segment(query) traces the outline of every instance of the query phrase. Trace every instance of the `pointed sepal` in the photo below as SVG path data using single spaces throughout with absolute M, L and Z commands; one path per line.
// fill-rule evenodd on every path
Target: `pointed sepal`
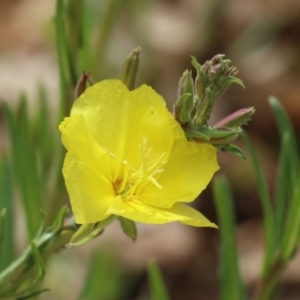
M 71 248 L 76 246 L 80 246 L 86 243 L 100 235 L 104 230 L 107 225 L 108 225 L 117 218 L 116 216 L 112 215 L 111 216 L 101 221 L 96 223 L 84 224 L 80 226 L 80 227 L 75 233 L 72 237 L 70 241 L 66 246 L 67 248 Z
M 225 145 L 220 148 L 222 150 L 220 151 L 227 152 L 231 152 L 241 158 L 246 160 L 247 159 L 245 154 L 240 148 L 233 144 L 230 143 Z
M 136 240 L 137 236 L 137 230 L 135 222 L 134 222 L 131 220 L 121 217 L 118 218 L 118 219 L 120 223 L 122 229 L 125 234 L 134 241 Z
M 133 90 L 134 89 L 139 65 L 139 55 L 141 51 L 141 47 L 137 47 L 137 48 L 133 50 L 131 54 L 127 57 L 122 66 L 119 78 L 125 85 L 129 90 Z
M 75 90 L 75 100 L 82 94 L 83 94 L 87 87 L 92 85 L 93 83 L 93 81 L 91 77 L 91 74 L 92 73 L 83 71 L 83 72 L 77 83 Z
M 230 128 L 235 127 L 239 127 L 247 124 L 251 118 L 255 111 L 255 108 L 253 107 L 249 107 L 251 108 L 247 108 L 241 109 L 233 113 L 217 123 L 217 124 L 214 125 L 214 127 L 228 127 Z

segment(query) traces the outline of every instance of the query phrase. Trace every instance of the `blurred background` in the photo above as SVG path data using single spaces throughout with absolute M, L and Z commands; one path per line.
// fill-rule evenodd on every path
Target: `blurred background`
M 240 108 L 254 106 L 257 111 L 245 130 L 249 133 L 258 153 L 271 193 L 274 189 L 279 150 L 279 140 L 275 120 L 267 101 L 270 94 L 278 97 L 287 111 L 297 132 L 300 128 L 300 2 L 295 0 L 201 0 L 162 0 L 98 1 L 86 0 L 87 12 L 84 22 L 94 22 L 95 28 L 114 1 L 114 6 L 108 33 L 103 42 L 103 51 L 99 55 L 99 64 L 92 74 L 94 81 L 117 77 L 122 62 L 131 51 L 138 46 L 142 46 L 138 84 L 147 83 L 165 98 L 170 109 L 177 98 L 177 83 L 184 70 L 191 69 L 191 54 L 202 64 L 216 54 L 225 54 L 239 70 L 238 77 L 242 79 L 246 87 L 232 86 L 218 103 L 210 121 L 212 125 L 230 113 Z M 218 230 L 194 228 L 178 224 L 171 224 L 160 226 L 138 224 L 138 240 L 134 243 L 123 234 L 118 223 L 112 223 L 102 236 L 82 247 L 65 251 L 51 258 L 43 286 L 48 287 L 52 290 L 42 295 L 39 299 L 147 299 L 148 289 L 146 270 L 149 259 L 156 259 L 161 267 L 172 300 L 190 299 L 215 300 L 220 299 L 218 280 Z M 0 101 L 5 101 L 14 108 L 18 107 L 20 93 L 27 94 L 29 114 L 34 115 L 37 109 L 38 84 L 45 86 L 54 131 L 59 101 L 59 76 L 54 25 L 55 1 L 43 0 L 0 0 Z M 219 153 L 220 173 L 228 178 L 235 201 L 237 244 L 242 275 L 250 292 L 254 287 L 260 271 L 263 252 L 263 230 L 261 218 L 261 207 L 252 166 L 249 160 L 243 160 L 231 154 Z M 277 299 L 300 299 L 300 256 L 296 255 L 283 275 Z M 217 222 L 210 186 L 193 205 L 213 221 Z M 15 233 L 17 237 L 18 254 L 25 246 L 24 219 L 20 205 L 16 199 L 16 220 Z M 86 282 L 103 286 L 100 298 L 85 298 Z M 1 123 L 0 132 L 1 154 L 8 150 L 8 140 L 1 111 Z M 94 277 L 95 269 L 102 269 L 101 277 Z M 97 36 L 91 32 L 91 43 L 97 43 Z M 241 141 L 237 141 L 237 146 L 246 149 Z

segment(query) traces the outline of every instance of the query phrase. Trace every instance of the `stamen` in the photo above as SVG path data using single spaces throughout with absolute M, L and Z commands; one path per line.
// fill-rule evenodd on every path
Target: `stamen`
M 162 189 L 162 186 L 158 184 L 156 180 L 151 176 L 150 175 L 147 179 L 151 181 L 157 188 Z
M 140 168 L 136 170 L 125 160 L 123 161 L 119 160 L 121 163 L 118 174 L 116 178 L 122 178 L 122 181 L 117 189 L 117 193 L 122 196 L 123 200 L 127 200 L 138 199 L 138 196 L 142 189 L 146 188 L 152 184 L 159 189 L 163 188 L 158 182 L 157 180 L 160 173 L 164 172 L 164 169 L 162 167 L 166 162 L 166 153 L 162 153 L 158 158 L 153 151 L 153 146 L 149 147 L 147 145 L 147 140 L 145 137 L 140 145 L 139 143 L 140 161 Z M 105 149 L 111 156 L 117 159 L 115 156 L 106 149 Z
M 147 171 L 147 166 L 145 157 L 143 151 L 142 146 L 143 145 L 139 144 L 140 155 L 141 161 L 141 169 L 142 173 L 145 173 L 146 175 Z
M 165 157 L 166 153 L 162 153 L 162 154 L 159 158 L 149 169 L 150 173 L 153 169 L 154 171 L 160 164 L 164 164 L 166 162 L 162 163 L 163 158 Z

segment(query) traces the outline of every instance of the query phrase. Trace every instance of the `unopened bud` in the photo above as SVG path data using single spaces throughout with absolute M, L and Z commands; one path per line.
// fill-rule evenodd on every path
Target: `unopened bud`
M 217 123 L 217 124 L 214 125 L 214 127 L 229 127 L 227 128 L 239 127 L 247 124 L 251 117 L 254 113 L 255 111 L 254 107 L 249 107 L 251 108 L 247 108 L 241 109 L 233 113 Z
M 132 53 L 127 57 L 122 66 L 119 78 L 126 86 L 129 90 L 133 90 L 135 85 L 136 78 L 138 70 L 139 62 L 139 55 L 141 51 L 141 47 L 136 47 L 138 48 L 134 49 Z
M 179 81 L 178 94 L 179 99 L 176 102 L 173 107 L 173 114 L 176 120 L 181 124 L 188 124 L 191 122 L 192 116 L 192 112 L 194 108 L 194 99 L 193 101 L 194 93 L 194 86 L 192 77 L 190 71 L 186 70 L 183 74 Z
M 112 215 L 111 216 L 99 222 L 94 223 L 90 223 L 81 225 L 79 229 L 75 232 L 70 241 L 65 247 L 67 248 L 71 248 L 73 247 L 82 245 L 88 242 L 98 236 L 102 233 L 106 226 L 116 219 L 116 216 Z
M 203 126 L 199 127 L 186 126 L 182 129 L 184 129 L 185 134 L 188 139 L 191 139 L 198 143 L 207 143 L 213 145 L 217 147 L 221 147 L 236 139 L 238 136 L 242 131 L 240 128 L 219 128 L 207 127 Z
M 178 96 L 179 98 L 183 95 L 187 93 L 191 94 L 192 96 L 194 93 L 194 86 L 192 77 L 191 72 L 192 71 L 186 70 L 181 77 L 179 81 L 178 92 L 179 95 Z
M 195 103 L 195 115 L 193 119 L 193 125 L 200 126 L 207 126 L 214 104 L 232 83 L 236 83 L 243 86 L 243 84 L 241 80 L 235 77 L 237 73 L 237 69 L 234 67 L 228 67 L 231 61 L 223 58 L 224 56 L 223 54 L 219 54 L 214 56 L 211 60 L 204 62 L 206 63 L 202 66 L 198 63 L 195 57 L 192 57 L 192 64 L 195 68 L 197 72 L 195 83 L 195 90 L 196 96 L 194 97 Z
M 79 79 L 76 86 L 75 93 L 75 101 L 86 89 L 88 84 L 91 85 L 93 84 L 91 77 L 90 72 L 83 72 L 81 77 Z
M 187 124 L 190 122 L 191 118 L 191 113 L 193 109 L 193 98 L 191 94 L 187 93 L 183 95 L 176 101 L 176 102 L 173 108 L 173 114 L 176 120 L 181 124 Z
M 192 58 L 191 62 L 195 69 L 196 69 L 197 73 L 195 81 L 195 85 L 194 89 L 198 99 L 201 100 L 202 98 L 205 94 L 205 89 L 207 85 L 208 81 L 205 75 L 205 73 L 201 65 L 198 63 L 196 58 L 192 56 Z

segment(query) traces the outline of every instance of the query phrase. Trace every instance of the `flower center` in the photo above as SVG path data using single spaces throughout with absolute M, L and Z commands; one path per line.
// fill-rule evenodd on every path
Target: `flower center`
M 140 194 L 141 190 L 152 184 L 158 188 L 162 190 L 162 186 L 157 181 L 160 173 L 161 173 L 165 170 L 161 167 L 166 163 L 166 153 L 162 153 L 161 155 L 156 155 L 152 153 L 153 147 L 148 147 L 146 138 L 144 138 L 143 143 L 139 145 L 140 167 L 137 169 L 134 168 L 125 160 L 122 161 L 121 168 L 118 178 L 114 183 L 114 187 L 116 194 L 121 195 L 124 200 L 130 200 L 136 198 L 136 196 Z

